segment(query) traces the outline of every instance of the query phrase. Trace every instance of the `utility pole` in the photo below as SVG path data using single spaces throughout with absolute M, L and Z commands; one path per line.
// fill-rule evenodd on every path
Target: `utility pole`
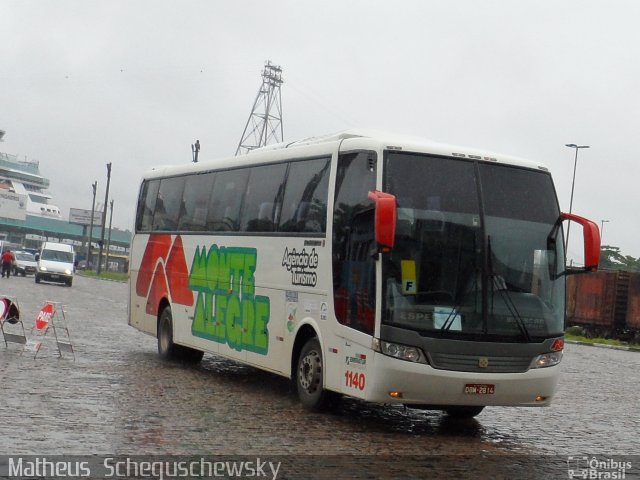
M 111 162 L 107 164 L 107 182 L 106 187 L 104 207 L 104 211 L 102 219 L 101 234 L 101 239 L 99 245 L 99 253 L 97 270 L 97 274 L 100 275 L 104 242 L 105 231 L 106 215 L 106 210 L 108 203 L 109 188 L 110 184 L 111 170 L 112 163 Z
M 90 219 L 89 234 L 86 255 L 86 268 L 91 270 L 91 249 L 93 224 L 94 220 L 95 203 L 97 187 L 97 180 L 92 185 L 93 193 L 93 197 L 91 215 Z
M 113 207 L 114 201 L 113 198 L 110 202 L 110 217 L 108 233 L 108 238 L 107 243 L 106 254 L 105 265 L 108 271 L 108 269 L 110 248 L 111 234 L 112 225 Z
M 270 61 L 266 61 L 262 76 L 262 83 L 259 89 L 240 141 L 236 151 L 236 155 L 247 153 L 253 149 L 265 146 L 273 139 L 275 144 L 283 141 L 282 104 L 281 98 L 282 70 L 280 66 L 272 65 Z

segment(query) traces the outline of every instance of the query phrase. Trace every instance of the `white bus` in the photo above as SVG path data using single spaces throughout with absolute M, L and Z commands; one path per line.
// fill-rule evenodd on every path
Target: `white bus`
M 130 257 L 129 325 L 157 337 L 159 354 L 164 358 L 198 362 L 206 351 L 291 378 L 305 407 L 316 411 L 340 394 L 377 402 L 443 410 L 454 416 L 471 417 L 488 405 L 547 406 L 553 398 L 562 357 L 565 314 L 565 274 L 595 270 L 598 264 L 600 236 L 596 223 L 560 212 L 550 172 L 540 164 L 463 148 L 443 146 L 419 140 L 349 131 L 340 134 L 262 148 L 240 157 L 160 168 L 150 171 L 142 180 Z M 562 222 L 566 219 L 582 224 L 585 248 L 583 268 L 566 269 Z

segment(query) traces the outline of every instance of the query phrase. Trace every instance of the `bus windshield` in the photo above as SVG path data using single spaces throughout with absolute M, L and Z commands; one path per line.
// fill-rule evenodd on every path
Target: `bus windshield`
M 555 227 L 560 214 L 551 177 L 547 172 L 498 164 L 399 152 L 386 152 L 383 190 L 396 196 L 398 206 L 395 247 L 382 257 L 383 324 L 420 331 L 424 335 L 484 340 L 512 338 L 519 342 L 562 335 L 564 322 L 564 283 L 558 274 L 564 269 L 564 253 L 560 230 Z

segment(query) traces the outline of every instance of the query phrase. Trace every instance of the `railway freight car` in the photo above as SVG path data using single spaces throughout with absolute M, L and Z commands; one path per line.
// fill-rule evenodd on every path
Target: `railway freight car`
M 600 271 L 587 275 L 575 275 L 567 278 L 567 326 L 582 326 L 588 335 L 627 339 L 640 339 L 640 273 L 619 271 Z

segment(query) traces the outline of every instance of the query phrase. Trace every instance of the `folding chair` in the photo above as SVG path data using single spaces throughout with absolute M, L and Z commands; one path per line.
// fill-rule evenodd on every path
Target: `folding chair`
M 20 310 L 16 297 L 10 297 L 0 296 L 0 329 L 2 333 L 5 344 L 5 348 L 8 348 L 8 344 L 11 343 L 22 345 L 20 356 L 23 352 L 27 341 L 24 326 L 20 316 Z

